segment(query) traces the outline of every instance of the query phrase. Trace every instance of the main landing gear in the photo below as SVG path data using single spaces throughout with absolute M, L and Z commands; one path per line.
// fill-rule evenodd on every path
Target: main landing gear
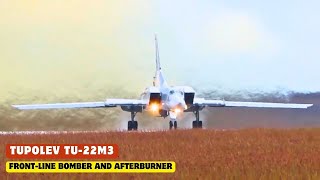
M 138 122 L 134 120 L 135 116 L 137 112 L 131 112 L 131 119 L 132 120 L 128 121 L 128 131 L 137 130 L 138 128 Z
M 192 128 L 197 128 L 201 129 L 202 127 L 202 121 L 200 121 L 199 114 L 199 110 L 193 112 L 196 118 L 196 120 L 192 122 Z

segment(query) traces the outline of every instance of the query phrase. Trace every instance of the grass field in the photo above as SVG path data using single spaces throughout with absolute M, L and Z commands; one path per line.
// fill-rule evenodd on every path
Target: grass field
M 144 179 L 142 178 L 152 179 L 243 179 L 320 179 L 320 128 L 312 129 L 292 129 L 288 130 L 260 129 L 228 130 L 224 131 L 220 130 L 185 130 L 154 132 L 84 132 L 53 134 L 22 135 L 14 134 L 0 135 L 1 179 L 25 179 L 29 178 L 36 179 L 117 179 Z M 5 171 L 5 161 L 7 160 L 4 154 L 6 143 L 115 143 L 119 145 L 120 151 L 120 160 L 171 160 L 176 162 L 177 166 L 176 172 L 172 174 L 7 174 Z

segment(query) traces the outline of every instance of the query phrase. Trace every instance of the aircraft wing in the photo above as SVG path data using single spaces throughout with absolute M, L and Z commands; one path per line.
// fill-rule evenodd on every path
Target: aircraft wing
M 234 101 L 214 100 L 207 100 L 203 98 L 195 98 L 194 103 L 194 105 L 202 106 L 217 107 L 246 107 L 265 108 L 291 108 L 302 109 L 306 109 L 309 107 L 313 106 L 313 104 L 304 104 L 284 103 L 278 103 L 258 102 L 246 102 Z
M 15 108 L 22 110 L 26 110 L 45 109 L 60 109 L 79 108 L 101 108 L 114 107 L 123 105 L 130 106 L 130 105 L 135 106 L 141 106 L 146 105 L 146 102 L 136 99 L 107 99 L 106 101 L 94 102 L 83 102 L 67 103 L 63 103 L 43 104 L 37 104 L 17 105 L 11 105 Z

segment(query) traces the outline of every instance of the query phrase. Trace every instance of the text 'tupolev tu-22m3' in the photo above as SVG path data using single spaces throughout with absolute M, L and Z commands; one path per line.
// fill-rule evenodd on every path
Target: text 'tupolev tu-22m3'
M 200 119 L 199 112 L 206 107 L 245 107 L 268 108 L 298 108 L 305 109 L 312 106 L 314 104 L 300 104 L 278 103 L 256 102 L 243 102 L 235 101 L 213 100 L 209 100 L 202 98 L 198 98 L 195 96 L 195 92 L 193 88 L 188 86 L 169 86 L 166 81 L 161 68 L 157 38 L 155 35 L 156 63 L 156 71 L 154 79 L 153 86 L 147 87 L 141 95 L 139 99 L 106 99 L 106 101 L 90 102 L 57 103 L 51 104 L 41 104 L 19 105 L 13 105 L 13 107 L 22 110 L 47 109 L 70 108 L 108 108 L 120 106 L 123 111 L 131 112 L 131 118 L 128 122 L 128 130 L 138 130 L 138 123 L 135 119 L 136 112 L 151 111 L 155 116 L 164 117 L 170 117 L 169 126 L 170 129 L 177 129 L 177 118 L 181 113 L 188 112 L 193 112 L 195 116 L 195 120 L 191 123 L 193 128 L 202 128 L 202 122 Z

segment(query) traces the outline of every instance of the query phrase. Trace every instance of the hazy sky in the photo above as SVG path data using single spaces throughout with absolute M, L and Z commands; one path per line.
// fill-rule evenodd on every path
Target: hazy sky
M 154 31 L 158 34 L 162 67 L 170 84 L 185 84 L 207 89 L 236 90 L 264 90 L 285 89 L 299 91 L 320 91 L 319 69 L 320 65 L 320 10 L 320 1 L 313 0 L 261 1 L 248 0 L 238 1 L 218 1 L 206 0 L 198 1 L 184 0 L 178 1 L 160 0 L 156 1 L 144 0 L 99 0 L 95 1 L 77 0 L 30 0 L 26 1 L 0 0 L 0 97 L 3 101 L 11 97 L 55 97 L 102 97 L 110 92 L 123 91 L 136 95 L 146 86 L 151 85 L 154 72 Z

